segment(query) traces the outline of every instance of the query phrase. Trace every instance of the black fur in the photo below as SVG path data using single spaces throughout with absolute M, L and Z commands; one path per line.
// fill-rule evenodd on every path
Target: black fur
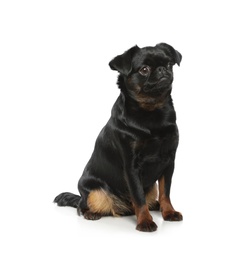
M 146 197 L 155 187 L 155 183 L 159 180 L 159 201 L 164 220 L 182 220 L 182 215 L 174 210 L 170 202 L 170 189 L 174 166 L 175 156 L 179 138 L 175 112 L 171 95 L 173 76 L 172 65 L 181 63 L 182 55 L 168 44 L 162 43 L 152 47 L 140 48 L 136 45 L 124 53 L 114 58 L 109 64 L 110 68 L 119 72 L 118 83 L 121 92 L 112 109 L 111 117 L 98 136 L 93 153 L 78 183 L 78 187 L 81 197 L 70 193 L 63 193 L 57 196 L 54 201 L 60 206 L 69 206 L 76 207 L 81 212 L 89 219 L 100 219 L 99 213 L 90 211 L 87 203 L 90 192 L 96 190 L 102 190 L 111 195 L 132 208 L 137 216 L 137 229 L 144 231 L 153 231 L 157 228 L 146 208 Z M 125 216 L 130 212 L 125 211 Z
M 57 203 L 59 207 L 60 206 L 70 206 L 76 208 L 78 207 L 78 204 L 81 198 L 79 195 L 76 195 L 69 192 L 65 192 L 60 194 L 54 199 L 54 203 Z

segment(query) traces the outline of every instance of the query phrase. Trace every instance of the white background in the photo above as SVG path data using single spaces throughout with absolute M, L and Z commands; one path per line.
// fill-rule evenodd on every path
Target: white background
M 251 152 L 252 143 L 251 134 L 251 89 L 252 85 L 251 74 L 252 45 L 251 30 L 251 1 L 240 0 L 236 1 L 163 1 L 159 0 L 151 1 L 62 1 L 9 1 L 0 1 L 0 179 L 1 212 L 0 229 L 1 242 L 0 259 L 7 259 L 116 259 L 194 259 L 252 259 L 251 238 L 252 229 Z M 156 233 L 142 233 L 135 230 L 135 217 L 115 218 L 107 217 L 95 222 L 87 221 L 77 215 L 74 208 L 58 208 L 52 202 L 56 195 L 64 191 L 77 192 L 77 182 L 91 154 L 96 137 L 110 115 L 110 110 L 119 92 L 116 83 L 117 73 L 110 70 L 108 64 L 111 59 L 136 44 L 140 47 L 154 45 L 160 42 L 169 43 L 183 55 L 181 66 L 175 68 L 175 78 L 173 86 L 173 96 L 180 132 L 180 140 L 172 189 L 172 200 L 175 208 L 183 213 L 185 220 L 181 223 L 164 222 L 159 213 L 152 213 L 154 220 L 159 226 Z

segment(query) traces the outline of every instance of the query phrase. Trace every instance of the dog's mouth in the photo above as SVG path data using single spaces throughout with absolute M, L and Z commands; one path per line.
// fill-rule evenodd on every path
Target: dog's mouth
M 171 84 L 173 80 L 171 77 L 163 77 L 160 79 L 155 83 L 151 84 L 147 84 L 143 87 L 143 91 L 147 93 L 164 92 L 162 91 L 169 90 L 171 88 Z
M 166 86 L 171 84 L 172 80 L 172 78 L 171 77 L 167 78 L 169 77 L 163 77 L 157 82 L 157 86 L 162 86 L 166 87 Z

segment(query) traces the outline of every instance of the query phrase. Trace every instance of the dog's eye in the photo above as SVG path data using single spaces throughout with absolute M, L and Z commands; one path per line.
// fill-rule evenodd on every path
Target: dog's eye
M 149 66 L 146 66 L 142 67 L 139 71 L 139 72 L 142 76 L 146 76 L 150 73 L 150 69 L 151 70 Z

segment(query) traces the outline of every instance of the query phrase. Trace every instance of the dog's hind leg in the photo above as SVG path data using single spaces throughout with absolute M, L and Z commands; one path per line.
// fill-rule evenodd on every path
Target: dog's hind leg
M 107 201 L 101 197 L 102 196 L 95 198 L 92 194 L 96 191 L 101 189 L 101 188 L 105 189 L 109 189 L 108 188 L 104 182 L 97 178 L 93 177 L 89 177 L 84 174 L 83 174 L 78 183 L 78 188 L 81 195 L 81 199 L 78 206 L 77 210 L 79 215 L 83 215 L 85 219 L 92 220 L 96 220 L 100 219 L 103 215 L 107 215 L 108 213 L 105 206 L 104 210 L 100 209 L 99 208 L 99 200 L 101 205 L 103 204 Z M 91 203 L 90 201 L 91 198 Z
M 85 219 L 91 220 L 95 220 L 99 219 L 103 216 L 117 216 L 128 215 L 133 214 L 133 208 L 131 203 L 124 201 L 112 193 L 109 188 L 107 184 L 96 178 L 91 177 L 82 177 L 79 182 L 78 188 L 81 195 L 81 199 L 78 206 L 78 213 L 83 215 Z
M 101 216 L 118 216 L 129 215 L 133 214 L 133 209 L 132 205 L 122 200 L 113 194 L 101 188 L 100 189 L 94 190 L 89 193 L 87 201 L 87 205 L 89 209 L 89 210 L 84 213 L 84 217 L 87 219 L 91 219 L 92 220 L 101 218 Z
M 114 215 L 113 206 L 113 201 L 111 197 L 109 195 L 104 189 L 100 188 L 101 189 L 93 190 L 91 191 L 88 196 L 87 201 L 88 210 L 84 213 L 84 218 L 90 220 L 95 220 L 99 219 L 103 216 Z

